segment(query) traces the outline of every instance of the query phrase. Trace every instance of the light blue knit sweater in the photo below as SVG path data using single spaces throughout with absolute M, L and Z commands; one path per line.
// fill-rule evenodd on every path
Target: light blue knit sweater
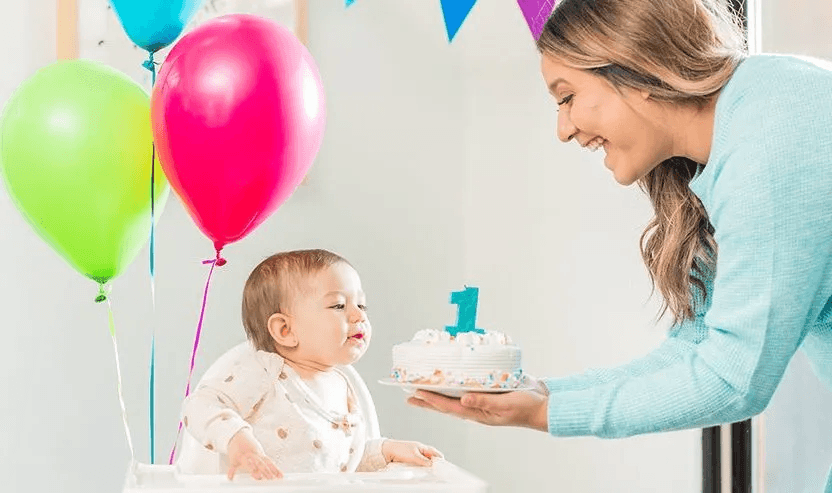
M 832 388 L 832 70 L 811 61 L 783 55 L 754 55 L 743 61 L 717 99 L 713 140 L 707 164 L 689 186 L 702 201 L 714 226 L 718 252 L 716 274 L 708 284 L 709 296 L 696 307 L 696 319 L 673 327 L 665 343 L 644 358 L 614 369 L 592 370 L 574 377 L 545 379 L 549 391 L 549 432 L 555 436 L 624 437 L 644 433 L 693 428 L 739 421 L 764 411 L 795 351 L 803 349 L 820 378 Z

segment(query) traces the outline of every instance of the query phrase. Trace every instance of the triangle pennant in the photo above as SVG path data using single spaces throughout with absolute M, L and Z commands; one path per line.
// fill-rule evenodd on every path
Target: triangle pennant
M 449 41 L 451 42 L 464 21 L 476 2 L 476 0 L 440 0 Z
M 348 7 L 352 5 L 355 1 L 356 0 L 345 0 L 345 7 Z
M 554 9 L 556 0 L 516 0 L 519 6 L 535 40 L 538 40 L 545 24 Z

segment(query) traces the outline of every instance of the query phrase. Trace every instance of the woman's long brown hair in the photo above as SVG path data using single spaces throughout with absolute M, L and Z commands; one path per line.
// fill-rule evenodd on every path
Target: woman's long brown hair
M 717 0 L 560 0 L 545 26 L 537 43 L 540 52 L 570 66 L 588 71 L 606 79 L 615 87 L 647 91 L 654 101 L 704 108 L 725 85 L 747 53 L 744 38 L 737 19 Z M 703 300 L 707 294 L 703 280 L 715 272 L 717 248 L 712 227 L 702 203 L 687 186 L 701 165 L 687 158 L 675 157 L 661 163 L 638 182 L 650 199 L 656 214 L 641 236 L 640 248 L 654 288 L 658 287 L 663 299 L 660 317 L 669 309 L 676 323 L 694 317 L 694 287 L 699 288 Z

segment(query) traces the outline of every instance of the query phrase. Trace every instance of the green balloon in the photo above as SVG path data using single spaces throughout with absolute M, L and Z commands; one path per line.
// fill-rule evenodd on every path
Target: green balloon
M 149 97 L 144 89 L 124 74 L 103 64 L 87 60 L 59 61 L 41 69 L 19 87 L 8 101 L 0 122 L 0 173 L 16 206 L 35 231 L 73 267 L 87 277 L 102 284 L 119 275 L 132 261 L 149 238 L 151 219 L 151 187 L 152 137 Z M 169 187 L 157 157 L 155 172 L 155 216 L 158 221 L 169 194 Z

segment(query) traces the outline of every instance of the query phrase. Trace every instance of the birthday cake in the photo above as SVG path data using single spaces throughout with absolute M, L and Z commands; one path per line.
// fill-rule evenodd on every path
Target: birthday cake
M 509 389 L 521 386 L 523 377 L 521 362 L 521 350 L 504 333 L 493 331 L 474 332 L 472 331 L 460 332 L 453 335 L 447 331 L 431 329 L 425 329 L 417 332 L 410 341 L 395 345 L 392 351 L 393 366 L 392 377 L 399 383 L 421 384 L 454 387 Z

